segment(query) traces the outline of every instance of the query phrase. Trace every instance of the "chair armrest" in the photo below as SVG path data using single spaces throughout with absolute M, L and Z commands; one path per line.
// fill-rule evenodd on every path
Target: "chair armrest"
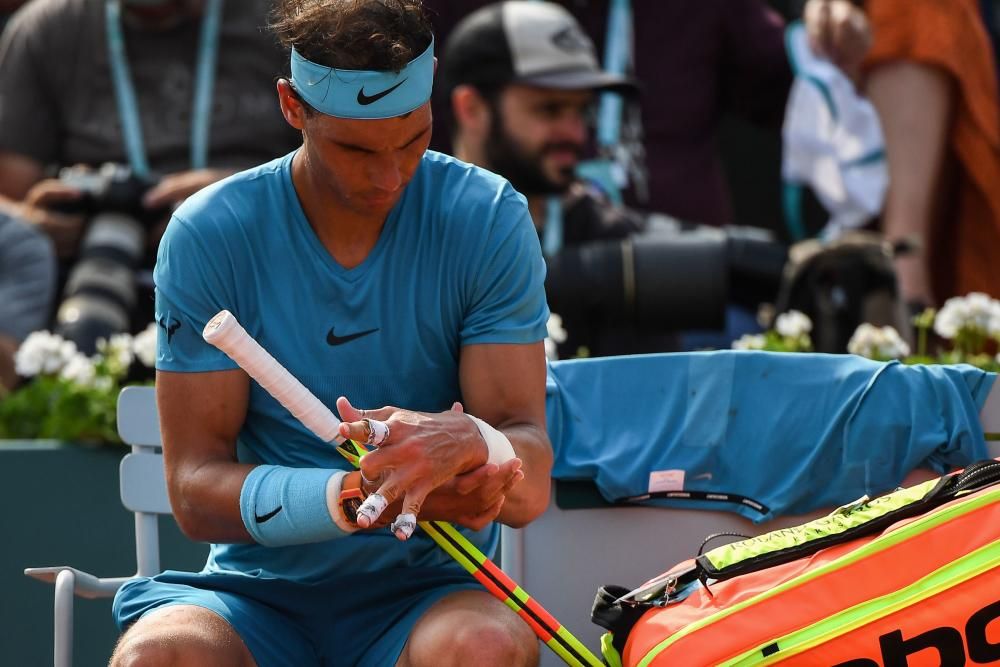
M 25 575 L 42 581 L 54 584 L 58 575 L 61 571 L 68 570 L 72 571 L 75 576 L 74 592 L 76 596 L 92 599 L 113 597 L 120 586 L 134 577 L 99 578 L 89 573 L 67 566 L 54 566 L 56 567 L 27 568 L 23 571 Z

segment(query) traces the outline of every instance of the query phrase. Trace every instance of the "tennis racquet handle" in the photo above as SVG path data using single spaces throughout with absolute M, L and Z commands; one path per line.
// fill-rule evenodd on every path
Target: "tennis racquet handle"
M 323 403 L 293 376 L 247 333 L 230 311 L 224 309 L 214 316 L 205 326 L 202 333 L 204 340 L 225 353 L 263 388 L 312 432 L 325 442 L 343 443 L 345 438 L 339 434 L 338 428 L 341 422 Z

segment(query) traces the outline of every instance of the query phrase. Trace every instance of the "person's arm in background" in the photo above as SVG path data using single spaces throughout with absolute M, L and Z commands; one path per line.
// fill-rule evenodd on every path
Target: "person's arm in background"
M 961 188 L 987 193 L 995 188 L 998 101 L 995 62 L 989 38 L 983 26 L 978 4 L 970 0 L 958 2 L 867 0 L 866 7 L 874 27 L 875 42 L 864 67 L 866 92 L 878 111 L 885 136 L 890 180 L 882 222 L 885 235 L 892 241 L 915 239 L 921 246 L 916 253 L 896 259 L 901 297 L 914 307 L 941 305 L 938 300 L 955 295 L 957 277 L 963 269 L 952 264 L 972 254 L 984 288 L 995 289 L 995 263 L 989 249 L 976 247 L 982 238 L 971 229 L 987 229 L 995 224 L 994 204 L 988 196 L 970 207 L 959 197 Z M 954 170 L 944 167 L 952 157 L 956 162 Z M 930 266 L 932 257 L 944 265 Z M 985 234 L 985 239 L 996 238 L 994 232 Z
M 53 300 L 56 277 L 56 266 L 51 244 L 45 236 L 15 219 L 0 214 L 0 387 L 12 389 L 17 381 L 13 361 L 13 357 L 20 342 L 32 331 L 44 329 L 48 321 Z
M 900 292 L 903 301 L 918 308 L 935 304 L 927 256 L 933 216 L 939 204 L 940 187 L 952 115 L 953 82 L 946 71 L 931 66 L 901 60 L 880 65 L 867 74 L 866 92 L 878 112 L 884 134 L 891 183 L 887 193 L 882 220 L 882 231 L 888 241 L 897 242 L 915 241 L 915 250 L 897 258 L 895 263 Z

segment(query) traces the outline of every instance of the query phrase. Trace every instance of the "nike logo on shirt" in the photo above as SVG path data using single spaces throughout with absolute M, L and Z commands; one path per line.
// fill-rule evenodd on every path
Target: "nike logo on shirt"
M 371 334 L 378 331 L 378 328 L 371 329 L 341 336 L 335 335 L 334 330 L 332 326 L 326 338 L 327 343 L 331 346 L 337 346 L 360 338 Z

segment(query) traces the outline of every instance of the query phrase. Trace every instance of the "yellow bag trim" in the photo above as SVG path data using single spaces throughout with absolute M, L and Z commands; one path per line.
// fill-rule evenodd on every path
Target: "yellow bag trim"
M 681 639 L 733 614 L 739 613 L 760 602 L 783 593 L 836 570 L 847 566 L 870 555 L 899 544 L 914 535 L 952 520 L 956 517 L 1000 501 L 1000 488 L 993 487 L 989 492 L 974 496 L 963 502 L 943 509 L 938 509 L 923 517 L 914 520 L 900 528 L 884 534 L 838 559 L 767 590 L 751 598 L 690 624 L 657 644 L 642 658 L 637 667 L 647 667 L 656 656 Z

